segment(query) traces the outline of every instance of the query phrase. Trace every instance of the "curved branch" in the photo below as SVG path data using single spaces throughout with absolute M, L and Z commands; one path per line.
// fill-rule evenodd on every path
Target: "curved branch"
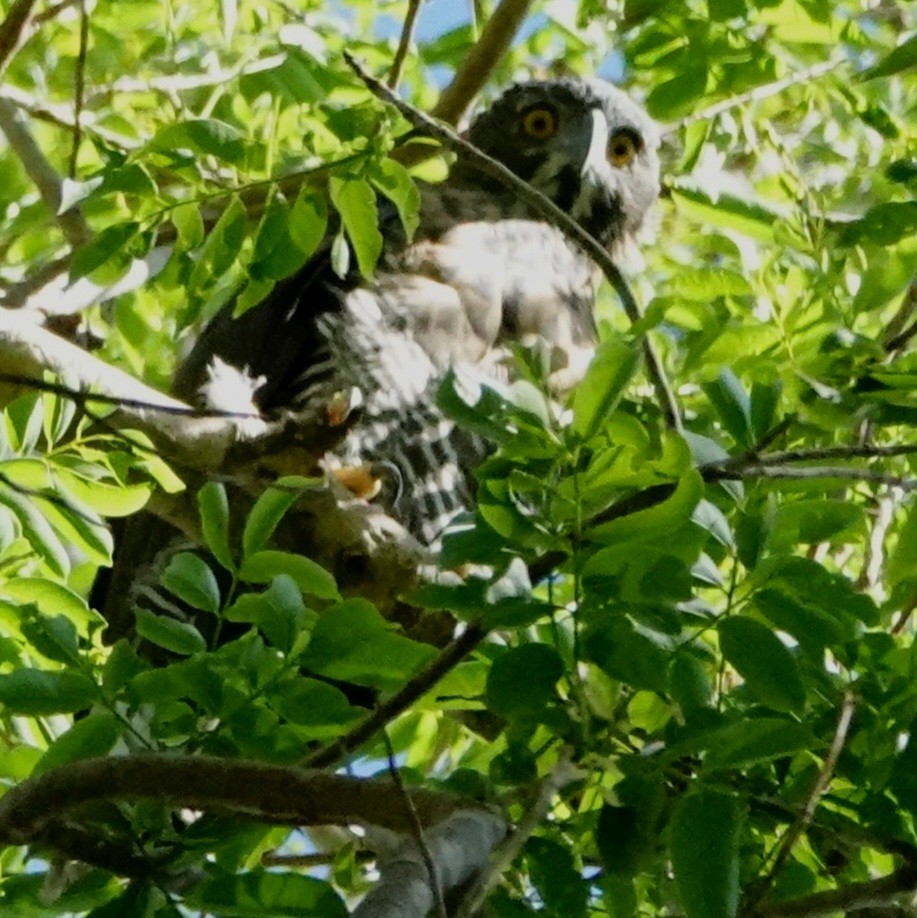
M 229 760 L 208 756 L 176 756 L 147 754 L 135 756 L 92 758 L 67 764 L 30 779 L 8 791 L 0 801 L 0 842 L 22 846 L 37 838 L 53 844 L 46 827 L 87 803 L 153 800 L 172 807 L 219 811 L 235 816 L 281 825 L 373 825 L 407 835 L 414 824 L 403 806 L 393 805 L 391 782 L 387 779 L 368 779 L 244 760 Z M 434 826 L 458 810 L 467 810 L 470 802 L 454 795 L 415 788 L 406 791 L 424 828 Z
M 450 84 L 443 91 L 432 112 L 432 116 L 452 125 L 457 123 L 473 100 L 487 82 L 500 59 L 509 47 L 533 4 L 533 0 L 503 0 L 487 22 L 479 39 L 469 51 Z
M 15 52 L 27 36 L 28 27 L 36 0 L 15 0 L 4 20 L 0 25 L 0 77 L 2 75 Z

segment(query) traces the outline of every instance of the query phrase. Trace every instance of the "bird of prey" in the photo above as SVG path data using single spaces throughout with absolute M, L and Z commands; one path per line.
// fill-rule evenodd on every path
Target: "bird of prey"
M 357 389 L 362 395 L 361 417 L 327 463 L 345 470 L 370 464 L 392 470 L 399 482 L 391 513 L 424 544 L 435 544 L 449 520 L 470 503 L 470 471 L 482 453 L 479 441 L 458 429 L 436 408 L 436 389 L 450 368 L 484 382 L 508 379 L 507 347 L 537 335 L 546 341 L 559 389 L 580 376 L 597 340 L 593 306 L 599 274 L 587 255 L 509 190 L 460 156 L 444 182 L 422 187 L 419 229 L 409 243 L 396 219 L 381 219 L 385 247 L 373 280 L 338 276 L 331 267 L 330 243 L 293 275 L 280 282 L 263 302 L 234 319 L 230 303 L 205 329 L 176 377 L 175 393 L 206 407 L 273 414 L 312 403 L 332 405 L 337 395 Z M 623 92 L 601 80 L 559 79 L 521 83 L 510 88 L 471 123 L 466 139 L 552 199 L 613 253 L 639 229 L 659 190 L 658 131 L 644 111 Z

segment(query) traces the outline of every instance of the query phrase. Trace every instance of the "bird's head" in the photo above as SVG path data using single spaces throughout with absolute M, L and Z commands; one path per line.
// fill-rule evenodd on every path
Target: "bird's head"
M 659 193 L 658 128 L 642 108 L 623 92 L 603 80 L 559 79 L 521 83 L 510 88 L 472 122 L 466 137 L 479 149 L 498 160 L 550 198 L 606 246 L 614 245 L 637 231 Z

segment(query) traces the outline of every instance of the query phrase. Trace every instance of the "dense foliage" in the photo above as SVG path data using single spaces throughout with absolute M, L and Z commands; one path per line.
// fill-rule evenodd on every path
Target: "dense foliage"
M 902 916 L 917 885 L 917 664 L 912 613 L 917 606 L 917 363 L 909 350 L 917 325 L 917 11 L 903 0 L 692 0 L 688 2 L 534 2 L 510 51 L 489 62 L 485 98 L 514 78 L 553 73 L 603 74 L 627 87 L 665 127 L 665 190 L 653 233 L 623 267 L 645 315 L 632 327 L 609 286 L 599 304 L 604 343 L 563 415 L 550 407 L 537 354 L 519 354 L 527 380 L 469 406 L 447 383 L 442 406 L 495 444 L 480 472 L 475 519 L 443 548 L 442 567 L 478 572 L 412 590 L 407 603 L 452 615 L 481 638 L 422 681 L 446 651 L 409 636 L 312 560 L 277 548 L 271 537 L 306 481 L 290 477 L 265 492 L 241 520 L 216 480 L 187 495 L 213 566 L 191 551 L 172 557 L 161 586 L 212 623 L 205 628 L 139 612 L 137 634 L 171 656 L 155 667 L 127 639 L 109 647 L 88 596 L 97 569 L 112 562 L 110 522 L 201 480 L 110 414 L 117 406 L 83 399 L 65 373 L 24 387 L 0 329 L 0 366 L 7 403 L 0 433 L 0 773 L 5 789 L 79 759 L 143 751 L 253 759 L 285 766 L 311 761 L 366 719 L 351 685 L 382 701 L 412 683 L 422 689 L 329 763 L 387 777 L 390 756 L 408 787 L 449 790 L 499 808 L 517 828 L 510 855 L 490 877 L 486 913 L 497 917 L 843 915 L 878 902 Z M 418 204 L 408 167 L 389 155 L 409 125 L 370 93 L 341 57 L 347 48 L 380 76 L 393 64 L 407 2 L 225 0 L 220 4 L 109 0 L 36 6 L 20 35 L 10 24 L 28 3 L 4 1 L 0 102 L 0 282 L 5 306 L 46 325 L 155 387 L 165 388 L 187 341 L 236 292 L 251 305 L 300 264 L 338 222 L 334 256 L 370 274 L 379 250 L 375 191 L 394 201 L 409 230 Z M 359 837 L 319 835 L 215 811 L 180 823 L 163 798 L 100 803 L 71 820 L 105 842 L 86 869 L 64 868 L 55 850 L 74 856 L 61 824 L 23 844 L 0 807 L 0 910 L 5 914 L 336 916 L 372 883 Z M 487 26 L 495 1 L 429 0 L 404 63 L 401 94 L 427 111 Z M 672 427 L 640 360 L 644 335 L 659 352 L 684 421 Z M 414 176 L 435 180 L 449 159 L 438 154 L 412 167 Z M 391 791 L 389 807 L 404 811 L 407 792 Z

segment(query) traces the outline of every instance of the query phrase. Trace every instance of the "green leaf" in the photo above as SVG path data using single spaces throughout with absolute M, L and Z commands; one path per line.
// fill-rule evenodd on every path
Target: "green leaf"
M 316 191 L 304 186 L 293 205 L 289 223 L 289 232 L 293 240 L 305 256 L 312 255 L 318 248 L 327 233 L 328 217 L 327 201 L 324 196 Z
M 704 760 L 705 768 L 711 770 L 745 768 L 754 764 L 784 758 L 811 747 L 813 740 L 811 732 L 803 725 L 794 721 L 775 718 L 760 718 L 732 724 L 706 734 L 701 748 L 708 750 Z
M 0 675 L 0 702 L 9 713 L 31 716 L 67 713 L 83 710 L 91 706 L 98 696 L 98 689 L 94 682 L 86 676 L 71 672 L 52 672 L 31 668 L 22 668 L 8 674 Z
M 190 623 L 178 621 L 167 616 L 155 614 L 139 607 L 135 607 L 136 630 L 139 636 L 176 654 L 189 655 L 206 650 L 206 641 L 198 630 Z
M 641 352 L 637 346 L 621 339 L 612 338 L 601 343 L 597 349 L 584 378 L 577 386 L 573 402 L 573 428 L 585 441 L 593 437 L 617 406 L 626 388 L 640 364 Z
M 751 446 L 755 442 L 752 430 L 750 399 L 740 381 L 730 369 L 722 368 L 716 380 L 705 384 L 703 388 L 718 414 L 725 428 L 740 446 Z
M 555 649 L 544 644 L 526 644 L 501 654 L 494 662 L 487 678 L 486 695 L 488 706 L 494 711 L 509 720 L 539 723 L 543 717 L 548 706 L 558 701 L 556 684 L 563 674 L 563 664 Z
M 604 804 L 599 814 L 596 832 L 596 843 L 605 869 L 613 875 L 634 876 L 639 872 L 651 852 L 653 837 L 648 827 L 645 815 L 636 808 L 629 806 L 615 806 Z
M 201 519 L 203 537 L 206 546 L 223 568 L 231 572 L 236 569 L 229 542 L 229 506 L 224 484 L 216 482 L 209 482 L 197 493 L 197 502 Z
M 202 558 L 190 552 L 180 552 L 172 557 L 161 577 L 162 585 L 185 603 L 193 608 L 216 614 L 219 610 L 221 602 L 220 590 L 214 572 Z
M 634 541 L 639 542 L 644 541 L 651 542 L 667 538 L 690 521 L 692 515 L 704 493 L 704 484 L 699 472 L 693 468 L 681 476 L 673 493 L 668 498 L 653 506 L 591 528 L 588 532 L 589 538 L 606 545 L 612 546 Z M 591 559 L 587 569 L 601 564 L 601 560 L 597 554 Z
M 671 693 L 686 718 L 711 706 L 712 696 L 712 687 L 707 668 L 695 657 L 682 651 L 673 660 L 670 669 L 670 681 Z
M 332 575 L 317 563 L 303 556 L 275 550 L 265 550 L 255 552 L 245 557 L 239 572 L 240 579 L 246 582 L 261 583 L 270 583 L 277 575 L 285 574 L 292 578 L 303 593 L 322 599 L 339 599 L 340 595 Z
M 790 547 L 798 543 L 815 544 L 828 540 L 850 538 L 865 532 L 865 521 L 863 508 L 849 501 L 822 499 L 813 499 L 786 502 L 779 505 L 774 513 L 771 546 L 778 548 Z
M 837 240 L 841 246 L 851 246 L 863 243 L 872 245 L 891 246 L 917 235 L 917 201 L 905 201 L 901 202 L 884 202 L 871 207 L 864 216 L 843 226 Z
M 242 538 L 243 554 L 247 556 L 261 550 L 267 545 L 277 526 L 291 506 L 296 502 L 303 490 L 315 484 L 315 480 L 297 476 L 288 476 L 279 479 L 259 497 L 247 518 Z
M 57 465 L 53 473 L 55 480 L 66 494 L 105 517 L 122 517 L 134 514 L 145 506 L 152 492 L 152 487 L 148 484 L 114 484 L 80 474 Z
M 81 636 L 89 637 L 90 627 L 104 624 L 103 617 L 89 608 L 85 600 L 78 594 L 66 586 L 44 578 L 34 577 L 20 577 L 6 581 L 0 588 L 0 596 L 19 603 L 33 603 L 43 615 L 50 617 L 63 616 L 73 624 Z
M 291 208 L 281 196 L 275 195 L 271 200 L 262 218 L 255 237 L 253 256 L 248 269 L 255 280 L 280 280 L 296 271 L 303 264 L 306 254 L 297 244 L 291 232 Z
M 5 486 L 0 486 L 0 503 L 9 508 L 20 524 L 23 534 L 33 551 L 42 557 L 52 572 L 59 577 L 66 577 L 70 569 L 70 561 L 68 553 L 48 522 L 36 507 L 34 501 Z
M 859 75 L 858 80 L 865 81 L 892 76 L 905 70 L 917 68 L 917 35 L 913 35 L 895 48 L 879 62 Z
M 402 684 L 435 654 L 434 648 L 409 639 L 397 633 L 372 604 L 362 599 L 350 599 L 339 603 L 322 613 L 315 625 L 310 642 L 300 659 L 304 668 L 327 677 L 366 686 L 390 689 Z
M 362 275 L 368 279 L 372 278 L 376 265 L 383 248 L 383 238 L 378 227 L 378 214 L 375 194 L 367 181 L 359 179 L 341 178 L 332 176 L 329 182 L 329 191 L 332 202 L 340 214 L 344 228 L 351 243 Z
M 583 637 L 585 656 L 609 675 L 636 688 L 643 688 L 663 693 L 668 690 L 668 669 L 671 649 L 639 628 L 624 614 L 612 614 L 590 624 Z
M 787 648 L 771 630 L 756 620 L 743 616 L 733 616 L 719 620 L 718 627 L 722 652 L 731 665 L 736 669 L 745 681 L 749 690 L 766 705 L 778 711 L 797 712 L 804 708 L 806 696 L 796 660 Z
M 152 149 L 171 150 L 185 148 L 199 154 L 212 155 L 233 165 L 241 164 L 246 152 L 244 136 L 234 127 L 224 122 L 213 119 L 195 119 L 169 125 L 159 130 L 150 145 Z
M 291 872 L 275 873 L 259 869 L 232 876 L 224 875 L 200 884 L 184 900 L 185 904 L 201 911 L 231 918 L 346 918 L 347 911 L 339 896 L 327 882 Z
M 349 703 L 345 694 L 339 689 L 324 682 L 312 679 L 299 679 L 294 683 L 281 686 L 272 700 L 274 706 L 283 717 L 290 722 L 307 729 L 309 737 L 313 739 L 330 739 L 340 735 L 362 717 L 365 712 Z
M 91 757 L 106 755 L 111 751 L 120 736 L 121 724 L 115 715 L 107 711 L 100 711 L 74 723 L 69 730 L 54 741 L 37 764 L 33 774 L 35 776 L 70 762 Z
M 723 192 L 713 196 L 706 190 L 688 179 L 680 179 L 671 186 L 671 195 L 679 212 L 683 212 L 688 217 L 706 225 L 711 225 L 738 232 L 763 242 L 773 242 L 775 225 L 784 218 L 773 205 Z
M 649 94 L 646 102 L 648 110 L 653 117 L 662 120 L 672 120 L 688 113 L 693 109 L 696 103 L 705 94 L 707 82 L 707 69 L 702 66 L 680 72 L 676 77 L 658 84 Z
M 917 504 L 912 504 L 908 512 L 904 523 L 899 532 L 897 542 L 889 553 L 885 571 L 885 577 L 889 587 L 893 587 L 903 582 L 917 580 Z
M 555 840 L 536 836 L 530 839 L 526 845 L 526 851 L 531 880 L 550 914 L 562 915 L 566 918 L 584 918 L 587 914 L 587 900 L 588 892 L 569 848 Z
M 400 162 L 387 158 L 374 164 L 370 177 L 372 184 L 382 192 L 395 206 L 408 240 L 412 239 L 419 223 L 420 193 L 408 170 Z
M 675 808 L 670 829 L 670 853 L 677 887 L 687 918 L 732 918 L 736 915 L 739 899 L 739 846 L 744 819 L 742 809 L 735 795 L 702 787 L 685 795 Z
M 88 275 L 104 264 L 116 254 L 122 253 L 128 243 L 139 232 L 140 224 L 133 221 L 108 226 L 96 235 L 94 239 L 76 251 L 70 265 L 70 278 L 72 282 Z
M 307 612 L 298 586 L 288 575 L 280 574 L 274 578 L 268 590 L 260 594 L 244 594 L 225 610 L 224 617 L 230 621 L 256 623 L 271 644 L 286 652 L 291 651 L 298 637 L 306 627 L 310 617 L 314 617 L 317 613 Z
M 247 213 L 243 204 L 237 196 L 233 196 L 210 233 L 197 255 L 197 261 L 188 281 L 189 288 L 193 290 L 207 286 L 227 271 L 236 259 L 245 237 Z
M 35 615 L 24 618 L 21 627 L 22 634 L 38 652 L 50 660 L 69 665 L 77 664 L 79 647 L 77 630 L 70 620 L 60 615 L 51 617 L 42 615 Z

